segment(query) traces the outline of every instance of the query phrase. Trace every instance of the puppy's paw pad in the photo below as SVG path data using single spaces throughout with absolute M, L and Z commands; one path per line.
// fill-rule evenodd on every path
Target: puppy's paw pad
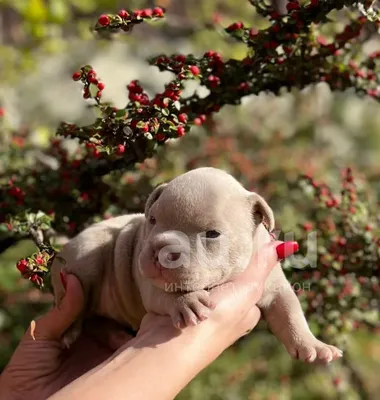
M 187 293 L 178 297 L 176 300 L 171 314 L 173 322 L 175 326 L 180 328 L 188 326 L 193 326 L 205 320 L 209 317 L 210 310 L 215 308 L 215 304 L 210 300 L 208 291 L 201 290 L 196 292 Z
M 307 343 L 301 343 L 294 347 L 289 350 L 289 352 L 292 356 L 294 358 L 298 359 L 307 363 L 312 363 L 314 362 L 326 364 L 339 358 L 343 356 L 343 352 L 339 349 L 334 346 L 328 345 L 318 340 Z

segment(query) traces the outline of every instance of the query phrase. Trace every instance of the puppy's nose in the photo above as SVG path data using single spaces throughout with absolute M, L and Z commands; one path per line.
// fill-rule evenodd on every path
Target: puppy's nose
M 169 261 L 175 261 L 179 260 L 180 256 L 181 258 L 181 253 L 179 252 L 171 252 L 173 253 L 168 253 L 167 257 Z

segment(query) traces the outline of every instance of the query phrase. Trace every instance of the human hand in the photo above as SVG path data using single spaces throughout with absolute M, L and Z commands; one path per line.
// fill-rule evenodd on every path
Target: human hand
M 45 399 L 75 379 L 106 360 L 114 351 L 131 338 L 121 327 L 112 321 L 99 318 L 91 320 L 85 325 L 83 333 L 69 349 L 63 349 L 61 345 L 61 337 L 66 330 L 81 313 L 84 307 L 84 298 L 82 288 L 78 278 L 70 274 L 66 278 L 66 294 L 59 307 L 55 307 L 46 314 L 36 321 L 34 331 L 29 327 L 0 378 L 0 400 L 32 399 L 41 400 Z

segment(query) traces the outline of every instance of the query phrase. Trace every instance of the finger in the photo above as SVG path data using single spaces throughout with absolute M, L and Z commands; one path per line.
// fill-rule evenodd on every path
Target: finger
M 85 322 L 84 327 L 85 334 L 91 337 L 97 341 L 101 345 L 113 351 L 117 350 L 124 345 L 135 336 L 131 332 L 127 332 L 125 328 L 115 321 L 105 318 L 101 317 L 97 317 Z
M 76 276 L 72 275 L 67 275 L 67 283 L 65 295 L 58 307 L 56 306 L 43 316 L 35 321 L 35 326 L 32 322 L 31 329 L 31 333 L 34 338 L 53 339 L 59 339 L 83 311 L 85 302 L 83 290 L 80 282 Z M 34 326 L 34 333 L 33 330 L 33 324 Z

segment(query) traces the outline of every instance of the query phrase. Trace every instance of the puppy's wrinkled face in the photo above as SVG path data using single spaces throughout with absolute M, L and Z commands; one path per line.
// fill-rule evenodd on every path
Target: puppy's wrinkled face
M 256 226 L 264 217 L 273 225 L 273 215 L 268 205 L 258 195 L 248 192 L 232 177 L 223 171 L 212 168 L 199 168 L 180 176 L 169 183 L 159 186 L 151 195 L 146 205 L 145 239 L 139 260 L 139 268 L 143 275 L 153 281 L 156 286 L 168 291 L 193 291 L 212 287 L 227 281 L 246 268 L 252 253 L 252 239 Z

